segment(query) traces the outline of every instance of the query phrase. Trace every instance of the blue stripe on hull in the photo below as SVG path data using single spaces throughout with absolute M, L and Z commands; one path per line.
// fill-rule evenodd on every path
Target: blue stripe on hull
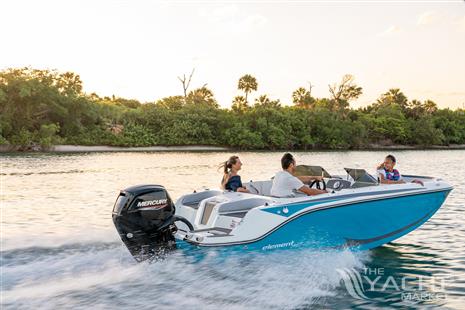
M 340 248 L 348 247 L 363 250 L 370 249 L 392 241 L 412 231 L 420 226 L 425 222 L 440 208 L 450 191 L 436 192 L 378 200 L 366 201 L 353 204 L 334 207 L 321 210 L 310 211 L 291 219 L 285 224 L 263 238 L 251 243 L 236 245 L 220 245 L 224 249 L 240 251 L 264 251 L 291 248 L 307 248 L 311 249 Z

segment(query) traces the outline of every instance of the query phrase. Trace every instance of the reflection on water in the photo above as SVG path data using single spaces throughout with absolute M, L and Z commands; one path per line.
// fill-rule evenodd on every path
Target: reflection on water
M 203 309 L 223 307 L 242 309 L 348 308 L 411 307 L 439 306 L 461 309 L 465 301 L 465 212 L 465 169 L 462 163 L 465 151 L 397 151 L 399 170 L 405 174 L 436 175 L 449 181 L 455 188 L 444 205 L 435 216 L 418 230 L 386 246 L 363 253 L 286 251 L 267 255 L 233 256 L 222 260 L 213 252 L 201 258 L 179 251 L 160 262 L 136 264 L 120 241 L 111 221 L 111 209 L 119 190 L 130 185 L 146 183 L 164 184 L 173 198 L 195 189 L 216 187 L 222 176 L 217 166 L 231 154 L 225 153 L 134 153 L 48 154 L 1 154 L 2 208 L 2 303 L 5 308 L 55 308 L 59 307 L 80 308 L 96 307 L 101 308 L 179 308 L 183 307 Z M 343 173 L 343 167 L 359 167 L 371 170 L 387 154 L 380 152 L 295 152 L 298 162 L 304 164 L 320 164 L 333 174 Z M 247 152 L 238 154 L 244 164 L 241 174 L 244 181 L 270 178 L 280 167 L 281 152 L 264 153 Z M 416 288 L 421 280 L 430 283 L 432 279 L 444 279 L 446 298 L 438 297 L 432 300 L 402 300 L 400 291 L 394 285 Z M 349 294 L 339 270 L 357 272 L 361 280 L 359 287 L 367 298 L 358 298 Z M 370 291 L 370 285 L 377 277 L 365 273 L 366 269 L 383 273 Z M 431 287 L 425 287 L 424 292 L 434 293 Z

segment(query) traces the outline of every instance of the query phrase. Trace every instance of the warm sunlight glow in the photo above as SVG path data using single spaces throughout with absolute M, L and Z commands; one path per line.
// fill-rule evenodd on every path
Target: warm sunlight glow
M 193 88 L 207 84 L 223 107 L 230 107 L 232 98 L 237 94 L 237 79 L 248 72 L 257 78 L 259 86 L 252 98 L 264 93 L 285 103 L 291 103 L 291 93 L 300 86 L 314 85 L 313 94 L 318 97 L 328 96 L 328 85 L 338 81 L 347 73 L 354 75 L 357 83 L 364 88 L 364 93 L 353 106 L 367 105 L 390 88 L 399 88 L 411 99 L 432 99 L 441 107 L 461 108 L 465 102 L 465 6 L 463 1 L 426 3 L 395 3 L 379 2 L 370 4 L 350 1 L 325 4 L 321 2 L 244 2 L 237 4 L 227 1 L 218 4 L 207 1 L 52 1 L 20 1 L 3 1 L 0 22 L 3 46 L 0 50 L 0 68 L 31 66 L 35 68 L 55 68 L 61 71 L 72 71 L 81 75 L 85 91 L 150 101 L 166 96 L 181 94 L 182 89 L 177 77 L 196 68 L 192 84 Z

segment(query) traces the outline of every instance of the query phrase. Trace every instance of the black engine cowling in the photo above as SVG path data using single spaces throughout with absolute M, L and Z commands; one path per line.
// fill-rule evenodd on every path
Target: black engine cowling
M 141 261 L 167 252 L 176 248 L 175 238 L 173 236 L 177 229 L 174 223 L 177 221 L 183 221 L 193 231 L 192 225 L 185 219 L 174 215 L 175 211 L 175 206 L 168 193 L 164 187 L 160 185 L 142 185 L 130 187 L 121 191 L 115 203 L 113 210 L 113 221 L 118 232 L 122 240 L 136 260 Z

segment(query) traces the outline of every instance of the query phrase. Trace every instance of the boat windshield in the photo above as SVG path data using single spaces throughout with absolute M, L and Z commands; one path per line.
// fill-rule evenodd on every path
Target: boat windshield
M 377 179 L 368 173 L 363 169 L 349 168 L 344 168 L 344 169 L 348 174 L 354 181 L 354 182 L 351 187 L 353 188 L 377 185 L 378 183 Z
M 295 168 L 295 175 L 298 176 L 303 176 L 307 175 L 316 176 L 322 176 L 325 178 L 331 178 L 331 176 L 324 168 L 320 166 L 302 165 L 297 165 Z

